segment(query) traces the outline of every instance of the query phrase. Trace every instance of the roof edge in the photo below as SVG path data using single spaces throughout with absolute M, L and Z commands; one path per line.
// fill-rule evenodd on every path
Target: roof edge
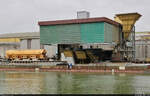
M 138 14 L 139 16 L 143 16 L 137 12 L 133 12 L 135 13 L 124 13 L 116 14 L 116 16 L 127 15 L 133 15 Z
M 110 24 L 116 25 L 117 26 L 121 25 L 121 24 L 115 21 L 105 17 L 95 17 L 97 18 L 93 18 L 79 19 L 74 19 L 62 20 L 48 21 L 40 21 L 37 23 L 41 26 L 54 25 L 58 25 L 71 24 L 77 24 L 88 23 L 101 22 L 106 22 Z

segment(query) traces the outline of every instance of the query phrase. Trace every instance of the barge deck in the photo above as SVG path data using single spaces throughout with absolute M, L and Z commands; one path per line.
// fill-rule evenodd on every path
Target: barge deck
M 68 69 L 68 64 L 67 66 L 66 62 L 57 61 L 53 62 L 49 61 L 51 62 L 26 62 L 22 63 L 14 62 L 0 62 L 0 71 L 33 71 L 46 72 L 50 72 L 48 71 L 55 72 L 53 71 L 58 72 L 104 72 L 121 73 L 143 73 L 147 72 L 145 73 L 150 73 L 150 64 L 137 64 L 129 62 L 115 62 L 117 63 L 107 62 L 86 64 L 77 64 L 72 67 L 72 69 Z

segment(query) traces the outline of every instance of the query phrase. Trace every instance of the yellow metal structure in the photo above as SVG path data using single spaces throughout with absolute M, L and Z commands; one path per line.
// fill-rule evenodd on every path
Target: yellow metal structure
M 145 60 L 146 62 L 150 62 L 150 58 L 146 58 Z
M 148 37 L 144 37 L 143 35 L 142 40 L 150 40 L 150 36 Z
M 18 38 L 0 38 L 0 42 L 20 42 L 20 39 Z
M 137 40 L 150 40 L 150 32 L 137 32 L 135 33 L 137 36 Z
M 8 59 L 12 59 L 10 60 L 15 59 L 45 59 L 46 57 L 46 50 L 44 49 L 40 49 L 36 50 L 10 50 L 6 51 L 6 58 Z
M 75 53 L 78 59 L 86 59 L 86 55 L 84 51 L 75 51 Z
M 73 52 L 70 50 L 65 50 L 64 53 L 65 57 L 73 57 Z
M 90 57 L 91 61 L 91 62 L 98 61 L 99 57 L 98 59 L 98 56 L 96 56 L 90 51 L 86 51 L 87 55 Z
M 116 14 L 115 19 L 115 21 L 123 25 L 124 38 L 127 39 L 128 39 L 129 36 L 135 23 L 141 16 L 139 13 L 128 13 L 124 14 Z

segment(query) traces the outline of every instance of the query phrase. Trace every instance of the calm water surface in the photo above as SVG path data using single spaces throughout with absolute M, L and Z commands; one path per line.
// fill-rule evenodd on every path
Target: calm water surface
M 53 94 L 51 93 L 60 94 L 67 94 L 71 93 L 75 94 L 80 93 L 80 94 L 84 93 L 88 94 L 114 94 L 112 93 L 119 94 L 150 94 L 150 74 L 118 74 L 90 73 L 70 73 L 52 72 L 0 72 L 0 94 Z

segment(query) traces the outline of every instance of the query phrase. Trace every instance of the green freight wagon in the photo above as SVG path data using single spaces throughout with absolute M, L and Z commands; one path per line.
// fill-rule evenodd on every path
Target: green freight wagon
M 121 25 L 118 23 L 110 19 L 103 17 L 99 18 L 96 18 L 80 19 L 65 20 L 49 21 L 45 21 L 39 22 L 40 28 L 40 40 L 41 44 L 77 44 L 102 43 L 106 43 L 119 42 L 121 34 L 120 29 L 121 29 Z

